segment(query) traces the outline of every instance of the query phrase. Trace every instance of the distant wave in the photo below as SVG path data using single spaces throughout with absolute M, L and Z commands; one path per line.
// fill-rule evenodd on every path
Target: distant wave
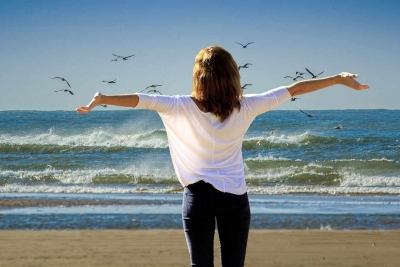
M 367 160 L 356 160 L 352 159 L 346 160 L 334 160 L 315 162 L 306 162 L 299 159 L 293 160 L 281 157 L 260 156 L 255 158 L 249 158 L 245 159 L 246 180 L 249 185 L 253 185 L 266 186 L 275 184 L 296 185 L 320 185 L 329 186 L 348 185 L 355 186 L 360 185 L 360 187 L 367 186 L 389 186 L 400 187 L 400 163 L 392 160 L 388 160 L 384 158 Z
M 261 169 L 271 168 L 291 166 L 295 166 L 302 167 L 307 166 L 311 167 L 334 168 L 351 168 L 355 170 L 372 169 L 384 169 L 398 171 L 400 175 L 400 162 L 395 161 L 390 159 L 382 158 L 364 160 L 366 159 L 337 159 L 321 161 L 313 162 L 305 162 L 300 159 L 289 159 L 284 157 L 262 156 L 256 157 L 250 157 L 245 159 L 245 163 L 248 168 L 263 168 Z
M 0 135 L 0 152 L 34 152 L 55 153 L 69 151 L 75 152 L 84 151 L 93 151 L 93 149 L 100 151 L 121 151 L 133 148 L 159 148 L 164 149 L 168 148 L 168 141 L 165 129 L 152 130 L 147 132 L 125 134 L 112 132 L 112 130 L 92 130 L 85 133 L 67 135 L 61 134 L 51 129 L 44 133 L 17 135 L 4 134 Z M 317 148 L 324 145 L 333 145 L 338 144 L 343 145 L 365 144 L 377 142 L 384 142 L 385 138 L 342 138 L 318 136 L 305 132 L 306 133 L 295 135 L 271 135 L 251 137 L 245 138 L 243 142 L 243 149 L 266 148 L 291 148 L 311 145 Z
M 300 146 L 307 145 L 315 145 L 313 146 L 326 145 L 339 144 L 343 145 L 356 143 L 359 144 L 363 144 L 375 142 L 385 141 L 385 139 L 377 137 L 373 138 L 370 137 L 366 138 L 342 138 L 334 137 L 318 136 L 305 132 L 306 133 L 295 135 L 269 135 L 246 138 L 243 143 L 243 147 L 246 149 L 251 149 L 256 147 L 263 148 L 287 148 Z
M 119 134 L 110 132 L 103 130 L 93 130 L 93 131 L 81 134 L 63 136 L 63 135 L 54 133 L 53 131 L 38 134 L 18 136 L 6 134 L 0 135 L 0 152 L 34 152 L 55 153 L 59 153 L 67 151 L 79 152 L 80 151 L 91 151 L 95 149 L 102 151 L 120 151 L 131 148 L 168 148 L 168 144 L 165 130 L 154 130 L 149 132 L 128 134 Z
M 138 166 L 133 166 L 122 169 L 105 168 L 103 169 L 90 169 L 64 170 L 56 169 L 49 166 L 47 168 L 39 170 L 0 170 L 0 183 L 7 184 L 14 183 L 25 184 L 46 183 L 75 184 L 147 184 L 162 184 L 177 183 L 173 169 L 157 169 L 152 166 L 146 165 L 141 165 L 139 170 Z

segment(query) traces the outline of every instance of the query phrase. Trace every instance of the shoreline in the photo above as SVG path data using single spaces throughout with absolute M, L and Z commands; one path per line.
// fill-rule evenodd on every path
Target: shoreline
M 181 195 L 173 194 L 150 195 L 132 194 L 100 194 L 96 195 L 90 194 L 52 194 L 48 195 L 24 194 L 20 196 L 14 194 L 0 197 L 0 229 L 7 230 L 99 230 L 114 229 L 118 230 L 181 229 L 182 225 L 181 216 L 182 208 Z M 400 229 L 400 216 L 399 212 L 400 198 L 387 196 L 357 197 L 301 195 L 250 195 L 249 198 L 252 215 L 251 220 L 251 229 L 279 230 L 303 230 L 307 229 L 320 230 L 393 230 Z
M 101 194 L 83 193 L 77 199 L 75 194 L 66 193 L 58 194 L 52 193 L 52 196 L 42 193 L 23 193 L 20 195 L 22 193 L 0 193 L 0 208 L 34 207 L 40 206 L 44 207 L 71 206 L 79 206 L 124 205 L 138 205 L 152 202 L 155 203 L 166 203 L 167 199 L 162 199 L 163 196 L 169 196 L 173 197 L 175 201 L 181 201 L 182 196 L 181 192 L 176 193 L 160 193 L 136 192 L 135 193 L 111 194 Z M 400 195 L 396 194 L 333 194 L 313 193 L 295 193 L 279 194 L 255 194 L 248 193 L 250 201 L 255 198 L 266 197 L 272 199 L 277 197 L 296 198 L 307 198 L 311 197 L 318 198 L 331 198 L 335 197 L 346 198 L 389 198 L 395 201 L 400 201 Z M 142 194 L 147 196 L 151 195 L 153 197 L 151 200 L 147 198 L 144 199 L 138 198 Z M 135 198 L 130 198 L 130 195 L 135 195 Z M 126 196 L 123 198 L 120 196 Z
M 183 230 L 49 230 L 0 230 L 0 266 L 86 266 L 117 266 L 121 267 L 130 266 L 189 266 L 189 256 Z M 365 267 L 374 266 L 398 266 L 400 259 L 400 230 L 280 230 L 250 230 L 246 262 L 246 266 L 307 266 L 311 267 L 332 266 L 361 266 Z M 219 244 L 216 232 L 214 244 L 215 258 L 215 266 L 220 266 L 219 253 Z

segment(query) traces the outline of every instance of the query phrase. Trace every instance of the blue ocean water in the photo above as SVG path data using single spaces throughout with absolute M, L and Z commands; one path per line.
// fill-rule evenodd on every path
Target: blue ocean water
M 74 111 L 0 111 L 0 200 L 21 199 L 48 199 L 63 197 L 70 199 L 95 199 L 108 200 L 124 196 L 129 199 L 146 199 L 146 205 L 131 202 L 126 205 L 90 206 L 58 207 L 14 207 L 0 208 L 0 228 L 21 229 L 53 228 L 57 225 L 69 226 L 59 221 L 76 222 L 71 228 L 130 228 L 137 215 L 143 216 L 138 228 L 167 228 L 180 225 L 181 186 L 176 179 L 169 153 L 166 133 L 158 114 L 151 110 L 126 110 L 94 111 L 86 115 L 78 114 Z M 400 196 L 400 110 L 331 110 L 305 111 L 312 114 L 312 119 L 299 111 L 269 111 L 256 118 L 246 135 L 243 144 L 243 152 L 248 190 L 253 210 L 253 228 L 280 228 L 283 224 L 290 228 L 310 228 L 329 227 L 344 229 L 358 227 L 369 229 L 400 228 L 400 210 L 398 205 Z M 292 207 L 275 203 L 278 196 L 296 205 Z M 100 224 L 97 217 L 120 216 L 120 219 L 104 220 L 110 223 Z M 329 205 L 322 209 L 317 209 L 325 198 L 329 198 Z M 355 212 L 355 206 L 348 203 L 359 203 L 362 212 Z M 264 199 L 267 207 L 280 207 L 272 209 L 261 209 Z M 154 218 L 166 217 L 165 225 Z M 160 206 L 160 196 L 168 203 Z M 338 216 L 337 209 L 344 215 L 346 219 Z M 59 224 L 51 225 L 50 217 Z M 343 129 L 334 129 L 341 124 Z M 269 224 L 262 221 L 265 216 Z

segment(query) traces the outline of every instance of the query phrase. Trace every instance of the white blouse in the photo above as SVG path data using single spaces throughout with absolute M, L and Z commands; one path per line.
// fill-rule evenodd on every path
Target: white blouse
M 256 116 L 275 108 L 292 97 L 285 87 L 279 87 L 263 93 L 243 95 L 240 110 L 235 110 L 224 122 L 220 122 L 219 118 L 210 113 L 202 112 L 193 100 L 188 95 L 176 96 L 139 94 L 138 108 L 154 110 L 160 115 L 166 129 L 172 161 L 176 174 L 183 187 L 202 180 L 213 185 L 218 190 L 238 195 L 246 193 L 247 189 L 244 173 L 244 167 L 242 155 L 242 142 L 246 132 Z

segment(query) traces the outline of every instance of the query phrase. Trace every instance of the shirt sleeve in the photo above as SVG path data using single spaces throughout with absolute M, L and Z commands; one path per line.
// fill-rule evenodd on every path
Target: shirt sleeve
M 277 107 L 285 102 L 291 98 L 291 94 L 289 92 L 286 88 L 282 86 L 268 91 L 264 93 L 260 94 L 254 94 L 244 95 L 244 102 L 248 107 L 253 116 L 255 117 L 263 113 L 273 109 Z
M 152 95 L 137 93 L 139 97 L 139 101 L 136 107 L 137 108 L 147 109 L 156 111 L 157 112 L 163 114 L 167 114 L 173 111 L 176 101 L 176 97 L 172 96 L 162 95 Z

